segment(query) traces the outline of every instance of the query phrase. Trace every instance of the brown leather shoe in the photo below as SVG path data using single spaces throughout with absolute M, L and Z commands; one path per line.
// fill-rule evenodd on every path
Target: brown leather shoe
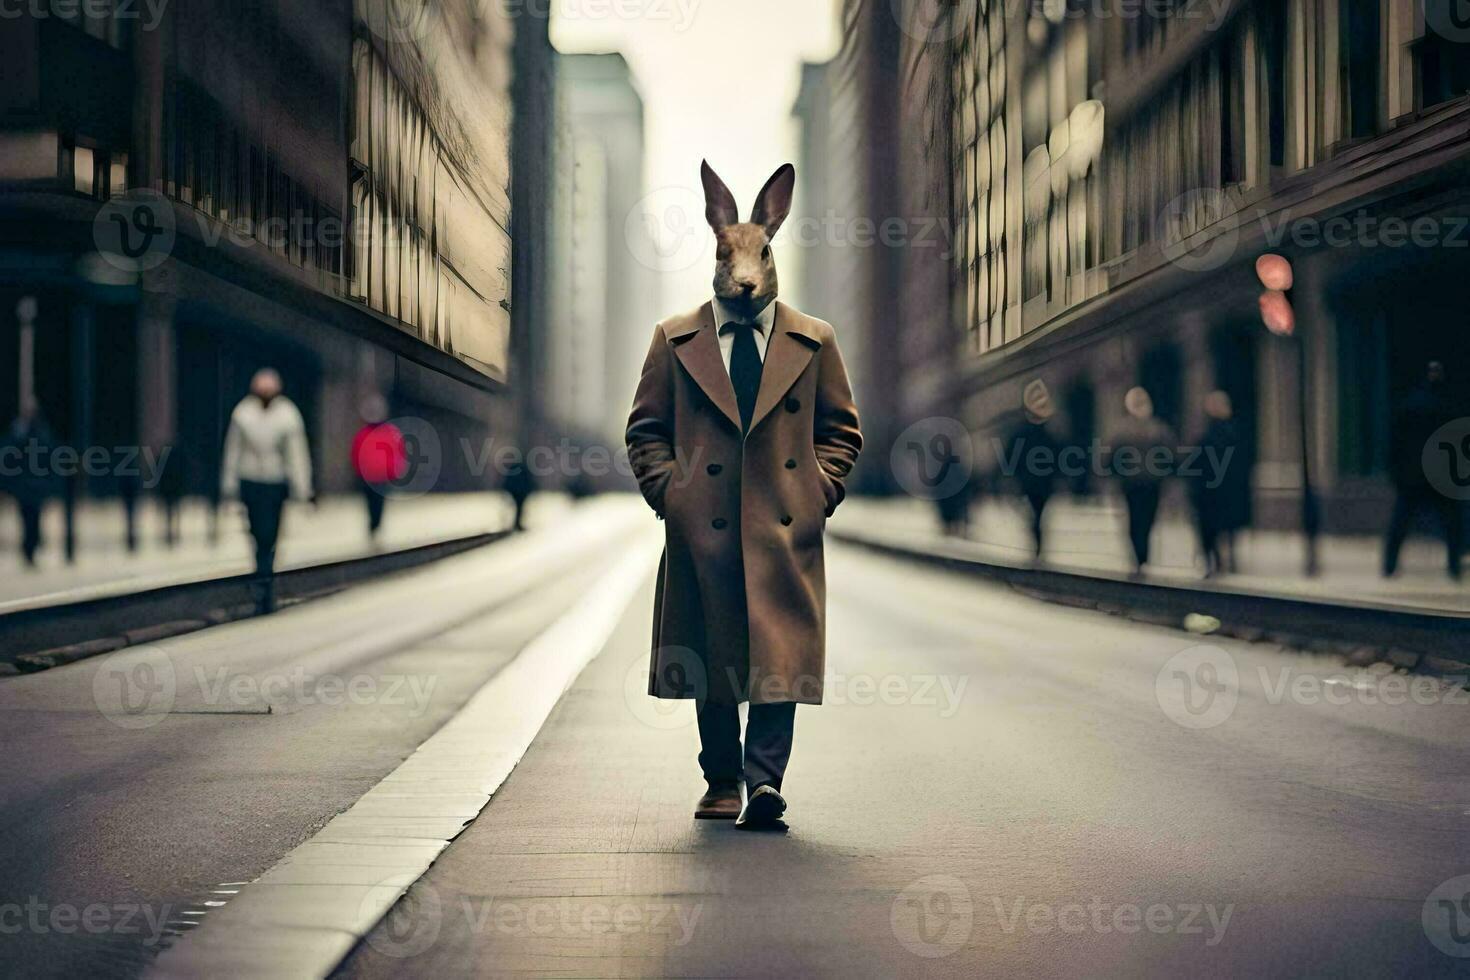
M 695 819 L 733 820 L 739 816 L 742 808 L 742 799 L 739 784 L 726 784 L 724 785 L 711 785 L 696 804 Z

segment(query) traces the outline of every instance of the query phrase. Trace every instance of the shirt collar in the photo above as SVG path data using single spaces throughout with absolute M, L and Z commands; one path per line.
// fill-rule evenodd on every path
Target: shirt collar
M 776 303 L 773 299 L 758 315 L 752 325 L 764 336 L 769 337 L 772 331 L 776 314 Z M 717 330 L 721 329 L 727 324 L 733 322 L 747 322 L 740 317 L 733 313 L 717 296 L 713 298 L 713 310 L 715 315 Z

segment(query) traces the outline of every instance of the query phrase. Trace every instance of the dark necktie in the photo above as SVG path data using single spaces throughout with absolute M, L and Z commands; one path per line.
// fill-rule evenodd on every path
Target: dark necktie
M 751 324 L 731 322 L 723 329 L 733 332 L 733 342 L 730 359 L 730 378 L 734 389 L 741 418 L 742 432 L 748 431 L 754 411 L 760 384 L 762 364 L 754 336 L 755 327 Z

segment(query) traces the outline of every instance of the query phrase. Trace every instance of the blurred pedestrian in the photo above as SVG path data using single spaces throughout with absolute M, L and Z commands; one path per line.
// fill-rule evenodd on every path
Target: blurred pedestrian
M 37 553 L 42 545 L 42 518 L 46 502 L 58 492 L 58 481 L 52 469 L 52 455 L 55 445 L 53 434 L 35 398 L 29 396 L 22 402 L 17 418 L 13 420 L 0 443 L 0 473 L 3 477 L 5 490 L 16 500 L 22 527 L 21 550 L 25 565 L 29 568 L 35 567 Z
M 567 484 L 567 492 L 574 501 L 580 501 L 595 495 L 598 490 L 590 475 L 583 471 L 578 471 Z
M 396 482 L 402 479 L 407 471 L 408 463 L 402 432 L 387 420 L 388 408 L 386 400 L 377 393 L 364 399 L 359 408 L 363 423 L 353 440 L 352 461 L 368 511 L 370 536 L 376 539 L 381 526 L 387 497 Z
M 178 446 L 166 447 L 161 459 L 162 470 L 158 475 L 156 488 L 163 510 L 163 536 L 165 545 L 171 549 L 177 546 L 180 533 L 180 509 L 187 483 L 187 463 Z
M 1205 397 L 1204 408 L 1209 421 L 1198 441 L 1200 452 L 1198 471 L 1191 479 L 1190 488 L 1207 578 L 1226 570 L 1233 573 L 1237 570 L 1234 533 L 1250 523 L 1251 495 L 1249 468 L 1240 452 L 1241 441 L 1233 417 L 1233 406 L 1228 393 L 1216 390 Z
M 1124 399 L 1125 417 L 1114 438 L 1112 460 L 1114 473 L 1120 480 L 1128 515 L 1128 534 L 1133 554 L 1136 574 L 1142 574 L 1150 559 L 1151 535 L 1157 516 L 1163 482 L 1172 466 L 1159 465 L 1163 459 L 1171 462 L 1176 449 L 1174 434 L 1168 425 L 1155 417 L 1152 399 L 1145 388 L 1135 387 L 1127 392 Z
M 1458 416 L 1450 393 L 1444 365 L 1437 360 L 1427 364 L 1424 381 L 1406 397 L 1394 416 L 1391 455 L 1391 476 L 1395 485 L 1396 495 L 1385 543 L 1382 571 L 1385 577 L 1396 574 L 1401 547 L 1413 523 L 1422 511 L 1436 514 L 1445 535 L 1448 573 L 1454 581 L 1460 578 L 1463 547 L 1463 516 L 1459 502 L 1437 491 L 1430 482 L 1423 463 L 1423 448 L 1436 430 Z
M 968 537 L 971 523 L 971 511 L 974 490 L 972 480 L 966 478 L 953 492 L 935 499 L 935 504 L 944 534 L 957 537 Z
M 310 459 L 304 422 L 298 409 L 282 392 L 282 380 L 276 371 L 267 367 L 255 373 L 248 394 L 232 411 L 224 448 L 221 481 L 221 495 L 227 499 L 238 498 L 244 505 L 255 548 L 255 567 L 262 586 L 260 609 L 267 613 L 274 610 L 274 560 L 286 499 L 314 500 Z
M 525 455 L 517 452 L 513 461 L 508 466 L 502 480 L 502 488 L 511 498 L 514 508 L 513 528 L 517 531 L 524 530 L 524 512 L 527 501 L 536 489 L 536 479 L 526 463 Z
M 1015 470 L 1015 474 L 1021 493 L 1028 505 L 1031 517 L 1030 527 L 1035 555 L 1038 559 L 1042 556 L 1044 541 L 1044 511 L 1054 491 L 1061 443 L 1050 430 L 1054 409 L 1049 390 L 1044 381 L 1035 378 L 1024 387 L 1022 398 L 1023 420 L 1012 430 L 1006 441 L 1006 459 Z

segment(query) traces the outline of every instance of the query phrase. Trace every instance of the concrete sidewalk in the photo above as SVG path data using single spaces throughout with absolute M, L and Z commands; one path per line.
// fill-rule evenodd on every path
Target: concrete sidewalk
M 1321 573 L 1315 580 L 1303 577 L 1303 540 L 1299 533 L 1250 529 L 1236 536 L 1238 572 L 1212 578 L 1211 585 L 1309 599 L 1370 601 L 1429 610 L 1470 611 L 1470 582 L 1455 583 L 1446 575 L 1444 544 L 1429 537 L 1412 537 L 1403 548 L 1398 576 L 1388 580 L 1380 575 L 1382 539 L 1363 536 L 1324 536 L 1318 540 Z M 845 502 L 831 523 L 833 531 L 858 538 L 922 548 L 935 543 L 981 561 L 1024 566 L 1033 563 L 1028 508 L 1019 498 L 987 497 L 975 504 L 968 540 L 944 536 L 933 504 L 902 496 L 898 498 L 854 498 Z M 1122 501 L 1109 497 L 1082 499 L 1059 495 L 1050 502 L 1045 515 L 1046 545 L 1043 561 L 1047 567 L 1086 574 L 1126 575 L 1132 568 Z M 1197 537 L 1181 500 L 1167 500 L 1153 535 L 1153 559 L 1148 570 L 1149 579 L 1164 584 L 1193 584 L 1203 579 Z
M 163 544 L 163 511 L 155 500 L 141 501 L 138 510 L 139 550 L 130 554 L 126 549 L 124 512 L 119 502 L 89 502 L 79 512 L 77 562 L 68 566 L 63 555 L 64 513 L 59 503 L 49 506 L 44 518 L 44 544 L 36 569 L 25 568 L 19 553 L 19 520 L 12 501 L 0 500 L 0 613 L 190 581 L 249 573 L 253 567 L 253 554 L 241 505 L 224 505 L 219 514 L 217 540 L 211 540 L 211 511 L 203 500 L 188 499 L 180 510 L 180 541 L 172 549 Z M 288 503 L 278 555 L 279 569 L 352 559 L 380 552 L 402 550 L 508 528 L 513 512 L 508 497 L 497 492 L 442 494 L 389 500 L 377 542 L 369 538 L 365 503 L 356 495 L 323 498 L 317 507 L 304 503 Z M 567 507 L 565 499 L 548 495 L 530 503 L 536 511 Z

